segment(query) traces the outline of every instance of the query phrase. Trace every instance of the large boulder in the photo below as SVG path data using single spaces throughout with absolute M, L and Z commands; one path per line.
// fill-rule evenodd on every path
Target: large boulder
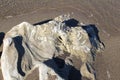
M 4 79 L 5 80 L 23 80 L 36 68 L 38 68 L 39 72 L 39 80 L 50 80 L 48 79 L 53 78 L 56 80 L 78 80 L 74 77 L 76 76 L 80 78 L 77 79 L 80 80 L 82 76 L 91 80 L 95 80 L 95 72 L 92 65 L 93 65 L 94 57 L 95 53 L 100 52 L 101 48 L 103 47 L 102 44 L 99 39 L 95 29 L 91 26 L 85 25 L 79 25 L 79 24 L 75 19 L 71 19 L 68 15 L 61 15 L 63 16 L 56 17 L 56 18 L 45 23 L 41 23 L 33 25 L 27 22 L 23 22 L 20 24 L 13 27 L 10 31 L 6 33 L 3 43 L 3 50 L 1 58 L 1 64 L 2 72 Z M 80 75 L 76 75 L 72 76 L 72 71 Z

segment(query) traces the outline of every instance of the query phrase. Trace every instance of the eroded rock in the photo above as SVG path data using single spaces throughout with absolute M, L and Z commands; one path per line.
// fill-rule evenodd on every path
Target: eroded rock
M 38 67 L 39 71 L 39 80 L 49 80 L 50 75 L 52 75 L 51 78 L 56 78 L 56 80 L 71 80 L 73 79 L 69 79 L 69 77 L 71 69 L 75 69 L 78 73 L 79 70 L 80 77 L 85 77 L 91 80 L 95 80 L 95 72 L 92 66 L 93 62 L 93 53 L 94 51 L 94 55 L 97 51 L 97 50 L 101 50 L 101 42 L 97 39 L 97 35 L 94 35 L 97 33 L 89 33 L 82 27 L 84 26 L 80 26 L 77 24 L 73 26 L 72 26 L 70 22 L 72 20 L 74 20 L 69 17 L 69 15 L 62 15 L 48 22 L 43 24 L 35 25 L 34 26 L 27 22 L 24 22 L 20 24 L 13 27 L 10 31 L 6 33 L 4 40 L 3 46 L 3 50 L 1 60 L 2 73 L 4 78 L 4 80 L 24 80 L 29 73 L 35 68 Z M 78 66 L 76 70 L 76 65 L 75 63 L 78 58 L 80 61 L 80 64 L 78 61 L 79 69 Z M 98 46 L 97 47 L 92 44 L 97 44 Z M 70 24 L 67 24 L 68 20 Z M 89 36 L 90 34 L 95 36 Z M 94 43 L 91 43 L 93 39 Z M 62 64 L 60 65 L 56 64 L 58 63 Z M 90 28 L 91 30 L 95 31 L 94 30 Z

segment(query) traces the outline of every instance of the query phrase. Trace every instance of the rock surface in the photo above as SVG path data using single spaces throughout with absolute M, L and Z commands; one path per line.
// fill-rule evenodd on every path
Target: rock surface
M 76 79 L 74 80 L 79 80 L 83 77 L 87 78 L 90 80 L 95 80 L 95 71 L 93 68 L 93 64 L 95 56 L 95 54 L 100 52 L 103 47 L 103 46 L 99 39 L 98 32 L 97 28 L 93 25 L 80 25 L 78 21 L 72 18 L 71 19 L 69 15 L 62 15 L 44 23 L 40 23 L 32 25 L 28 22 L 24 22 L 18 25 L 14 26 L 11 30 L 7 32 L 3 41 L 3 50 L 1 58 L 1 66 L 4 79 L 5 80 L 23 80 L 29 78 L 28 76 L 37 68 L 38 68 L 39 78 L 39 80 L 49 80 L 55 78 L 53 79 L 60 80 L 71 80 Z M 70 75 L 74 73 L 78 75 L 70 76 Z M 79 61 L 78 64 L 76 64 L 76 61 Z M 76 77 L 77 79 L 74 78 Z

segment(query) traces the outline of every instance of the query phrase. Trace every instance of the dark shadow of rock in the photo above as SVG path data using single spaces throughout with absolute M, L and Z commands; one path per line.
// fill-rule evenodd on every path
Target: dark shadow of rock
M 0 54 L 0 58 L 1 58 L 2 52 L 1 50 Z
M 57 67 L 61 69 L 64 68 L 65 64 L 65 61 L 59 58 L 53 58 L 53 59 L 57 65 Z
M 75 27 L 78 26 L 79 21 L 76 20 L 72 18 L 73 19 L 70 19 L 66 21 L 65 20 L 65 24 L 71 28 L 71 27 Z
M 37 25 L 41 25 L 47 23 L 52 20 L 54 19 L 49 19 L 47 20 L 46 20 L 33 24 L 35 27 Z
M 67 80 L 82 80 L 82 77 L 79 70 L 78 70 L 74 67 L 73 66 L 70 70 L 69 77 L 68 75 L 69 79 Z
M 0 32 L 0 58 L 1 58 L 3 46 L 2 43 L 3 45 L 3 41 L 5 34 L 4 32 Z
M 4 32 L 0 32 L 0 47 L 2 45 L 4 36 L 5 36 L 5 33 Z
M 104 45 L 101 41 L 99 37 L 99 31 L 95 25 L 94 24 L 91 24 L 83 26 L 82 27 L 88 34 L 90 41 L 92 45 L 93 46 L 97 48 L 99 47 L 98 44 L 98 42 L 102 43 Z
M 22 39 L 24 39 L 20 36 L 16 36 L 18 37 L 14 37 L 13 40 L 15 44 L 15 48 L 17 49 L 18 55 L 17 68 L 19 73 L 23 76 L 25 76 L 25 74 L 22 69 L 21 64 L 22 66 L 22 58 L 24 55 L 25 51 L 23 46 L 22 45 Z
M 55 58 L 54 58 L 50 60 L 45 61 L 44 64 L 45 64 L 49 67 L 53 69 L 59 76 L 66 80 L 81 80 L 81 76 L 80 71 L 73 66 L 70 65 L 65 63 L 65 60 L 61 59 L 57 57 Z M 50 63 L 52 63 L 55 62 L 57 66 L 57 70 L 54 65 Z M 79 63 L 78 62 L 78 64 L 79 64 Z

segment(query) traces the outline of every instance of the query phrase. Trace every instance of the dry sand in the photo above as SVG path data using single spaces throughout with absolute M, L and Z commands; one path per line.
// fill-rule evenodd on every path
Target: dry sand
M 105 49 L 103 53 L 99 54 L 97 54 L 95 64 L 95 68 L 96 72 L 97 80 L 120 80 L 120 56 L 120 13 L 120 0 L 0 0 L 0 32 L 6 32 L 11 29 L 11 28 L 17 24 L 22 23 L 20 22 L 26 21 L 32 23 L 32 24 L 37 23 L 41 21 L 53 18 L 59 15 L 64 14 L 70 13 L 73 14 L 72 16 L 79 21 L 88 24 L 95 24 L 96 26 L 99 30 L 99 35 L 101 40 L 104 44 L 105 45 Z M 36 80 L 36 75 L 29 79 L 32 80 Z M 0 72 L 0 80 L 2 80 L 2 76 Z

